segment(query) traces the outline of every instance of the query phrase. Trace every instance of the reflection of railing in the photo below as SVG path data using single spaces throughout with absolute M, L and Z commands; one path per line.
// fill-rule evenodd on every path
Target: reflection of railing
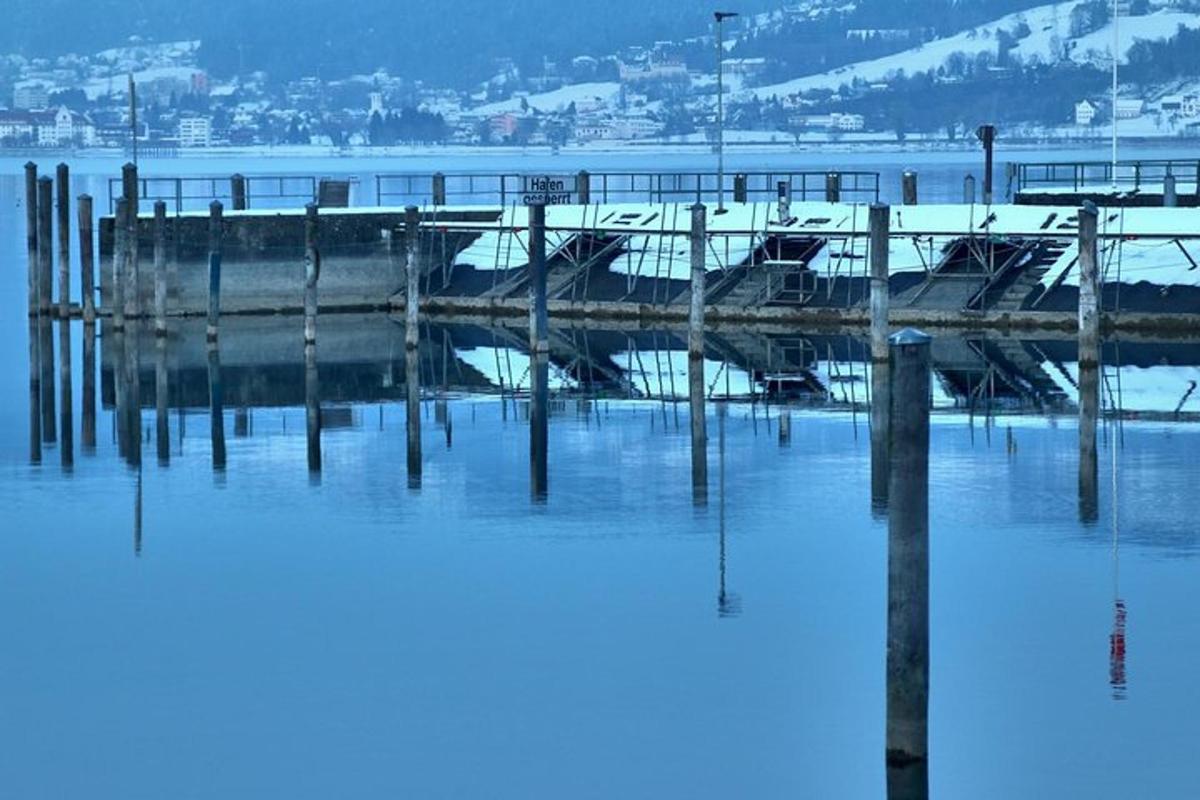
M 376 203 L 381 206 L 406 203 L 487 204 L 508 205 L 519 201 L 525 178 L 523 174 L 504 174 L 417 174 L 382 174 L 376 176 Z M 874 201 L 879 199 L 879 173 L 863 171 L 835 172 L 767 172 L 727 173 L 724 180 L 725 200 L 734 202 L 775 200 L 780 182 L 787 184 L 791 198 L 797 201 L 826 199 L 830 176 L 836 174 L 840 198 L 845 200 Z M 718 193 L 718 174 L 707 172 L 598 172 L 586 174 L 588 202 L 595 203 L 644 202 L 655 203 L 715 200 Z
M 1102 190 L 1111 188 L 1115 184 L 1120 190 L 1161 190 L 1166 177 L 1170 175 L 1182 182 L 1200 184 L 1200 160 L 1135 160 L 1116 163 L 1114 182 L 1114 165 L 1110 162 L 1092 161 L 1019 163 L 1015 165 L 1015 191 L 1019 192 L 1043 189 Z
M 148 204 L 162 199 L 176 213 L 201 209 L 213 200 L 222 200 L 231 210 L 236 176 L 204 177 L 138 177 L 139 200 Z M 263 176 L 244 176 L 246 208 L 270 208 L 300 205 L 317 200 L 318 178 L 311 176 Z M 118 177 L 108 180 L 109 214 L 114 212 L 116 199 L 122 194 L 122 181 Z

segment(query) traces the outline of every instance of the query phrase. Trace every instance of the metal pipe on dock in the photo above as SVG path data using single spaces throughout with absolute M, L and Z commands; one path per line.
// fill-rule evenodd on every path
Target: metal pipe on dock
M 708 490 L 707 461 L 706 399 L 703 357 L 696 355 L 689 355 L 688 369 L 691 443 L 691 467 L 693 502 L 697 507 L 707 505 Z
M 1097 241 L 1098 212 L 1094 204 L 1087 202 L 1078 212 L 1079 292 L 1078 315 L 1079 358 L 1081 364 L 1098 362 L 1100 317 L 1100 272 Z
M 232 209 L 235 211 L 242 211 L 248 209 L 247 198 L 247 185 L 245 177 L 240 174 L 234 174 L 230 179 L 231 199 Z
M 24 164 L 28 267 L 28 310 L 31 315 L 37 312 L 39 300 L 38 281 L 39 262 L 38 257 L 38 184 L 37 165 L 31 161 Z
M 902 205 L 918 205 L 918 176 L 915 171 L 907 170 L 902 173 Z
M 321 433 L 321 412 L 319 394 L 319 376 L 316 357 L 316 343 L 306 343 L 304 348 L 305 360 L 305 391 L 307 463 L 310 477 L 316 477 L 320 475 L 322 468 Z
M 530 351 L 535 354 L 549 352 L 548 326 L 545 204 L 537 204 L 529 206 L 529 291 L 530 313 Z
M 61 318 L 70 318 L 70 270 L 71 266 L 70 249 L 70 181 L 69 168 L 66 163 L 59 163 L 56 168 L 57 233 L 58 239 L 58 313 Z
M 166 203 L 160 199 L 154 205 L 153 243 L 154 269 L 154 300 L 155 334 L 159 338 L 167 336 L 167 228 Z
M 706 250 L 707 246 L 706 223 L 706 207 L 702 204 L 695 204 L 691 209 L 690 249 L 691 269 L 691 287 L 689 319 L 688 351 L 691 358 L 702 359 L 704 354 L 704 339 L 706 284 Z
M 53 180 L 43 175 L 38 181 L 38 308 L 44 315 L 50 312 L 52 305 L 53 267 L 52 221 L 53 217 Z
M 407 206 L 405 213 L 406 249 L 406 296 L 405 307 L 406 329 L 406 350 L 413 351 L 417 348 L 419 340 L 419 318 L 420 244 L 420 216 L 417 206 Z
M 221 267 L 223 242 L 223 207 L 219 201 L 214 200 L 210 205 L 210 213 L 208 243 L 209 282 L 207 326 L 206 333 L 209 342 L 217 341 L 219 331 Z
M 531 354 L 530 377 L 531 381 L 530 394 L 530 457 L 531 497 L 534 503 L 539 504 L 545 503 L 548 498 L 548 399 L 549 355 L 545 350 Z
M 825 187 L 825 196 L 826 202 L 835 203 L 840 202 L 841 184 L 841 175 L 837 172 L 830 172 L 826 174 Z
M 318 310 L 318 284 L 320 272 L 320 256 L 318 248 L 318 206 L 311 203 L 306 206 L 304 229 L 305 239 L 305 277 L 304 300 L 304 340 L 306 344 L 314 344 L 316 340 L 316 325 Z
M 890 292 L 889 273 L 889 255 L 890 207 L 885 204 L 873 204 L 869 210 L 870 282 L 870 297 L 871 350 L 872 360 L 876 363 L 885 362 L 889 359 L 888 324 Z
M 95 300 L 95 261 L 93 239 L 93 201 L 89 194 L 81 194 L 77 200 L 77 209 L 79 236 L 80 270 L 80 287 L 82 315 L 85 322 L 94 322 L 96 317 Z
M 908 328 L 891 337 L 890 460 L 888 555 L 887 697 L 886 764 L 896 769 L 927 761 L 928 749 L 929 650 L 929 563 L 928 486 L 931 385 L 931 337 Z

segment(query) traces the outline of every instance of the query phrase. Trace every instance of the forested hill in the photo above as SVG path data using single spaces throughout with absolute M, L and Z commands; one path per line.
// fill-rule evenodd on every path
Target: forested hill
M 582 54 L 605 55 L 629 45 L 700 35 L 709 32 L 712 8 L 695 0 L 430 0 L 405 4 L 394 0 L 208 0 L 201 2 L 158 0 L 5 0 L 5 24 L 0 27 L 0 51 L 32 56 L 54 56 L 69 52 L 88 53 L 125 44 L 134 35 L 153 41 L 199 39 L 205 43 L 204 66 L 216 74 L 263 69 L 278 77 L 318 76 L 332 78 L 379 68 L 448 86 L 464 86 L 490 76 L 495 57 L 512 57 L 521 67 Z M 729 0 L 730 9 L 751 12 L 775 5 L 767 1 Z

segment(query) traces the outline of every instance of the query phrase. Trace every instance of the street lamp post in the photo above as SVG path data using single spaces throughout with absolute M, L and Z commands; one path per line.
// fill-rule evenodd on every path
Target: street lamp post
M 724 213 L 724 172 L 723 87 L 723 57 L 724 53 L 722 29 L 724 20 L 738 16 L 737 12 L 727 12 L 715 11 L 714 15 L 716 26 L 717 82 L 717 123 L 718 141 L 717 145 L 718 163 L 718 204 L 717 213 Z

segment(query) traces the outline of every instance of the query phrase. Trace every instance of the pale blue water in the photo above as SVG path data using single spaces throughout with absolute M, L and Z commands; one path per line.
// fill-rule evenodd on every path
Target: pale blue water
M 235 371 L 254 364 L 254 334 L 223 333 L 227 467 L 213 471 L 207 408 L 172 411 L 170 465 L 154 459 L 154 406 L 144 408 L 141 472 L 118 457 L 110 393 L 98 412 L 96 453 L 81 453 L 82 325 L 72 323 L 74 468 L 60 467 L 61 444 L 43 447 L 41 464 L 31 464 L 23 217 L 15 211 L 16 178 L 0 178 L 0 365 L 0 796 L 19 798 L 439 797 L 874 798 L 885 797 L 886 520 L 870 514 L 870 439 L 864 410 L 792 409 L 792 442 L 780 446 L 776 406 L 708 403 L 708 504 L 693 504 L 687 403 L 608 399 L 585 407 L 566 397 L 551 405 L 547 500 L 532 499 L 525 401 L 455 393 L 448 402 L 452 443 L 428 400 L 423 421 L 423 475 L 419 490 L 406 480 L 403 396 L 383 378 L 396 364 L 318 349 L 326 404 L 351 410 L 345 424 L 322 433 L 323 471 L 314 481 L 306 464 L 303 393 L 280 406 L 272 399 L 301 372 L 249 389 L 247 435 L 236 435 Z M 1198 576 L 1197 426 L 1178 422 L 1101 423 L 1098 521 L 1079 522 L 1076 425 L 1070 414 L 986 417 L 941 412 L 934 417 L 930 460 L 931 600 L 930 796 L 941 798 L 1086 797 L 1191 797 L 1199 791 L 1194 754 L 1200 735 Z M 1128 612 L 1125 688 L 1114 688 L 1109 646 L 1119 599 Z M 177 350 L 173 376 L 204 364 Z M 740 613 L 720 615 L 723 539 L 726 601 Z M 143 375 L 150 381 L 155 353 L 142 350 Z

